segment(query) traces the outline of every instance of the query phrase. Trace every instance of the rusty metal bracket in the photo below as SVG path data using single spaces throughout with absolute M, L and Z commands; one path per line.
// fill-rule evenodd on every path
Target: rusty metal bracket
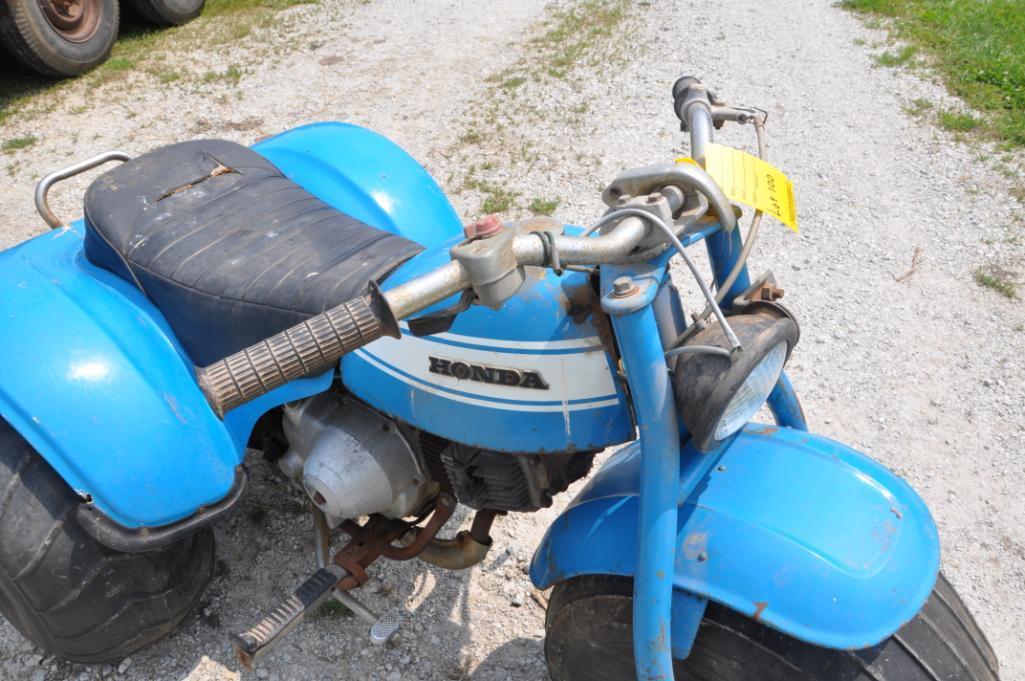
M 365 569 L 381 556 L 394 560 L 408 560 L 418 556 L 437 535 L 443 525 L 449 520 L 456 507 L 456 500 L 450 494 L 442 493 L 437 500 L 429 521 L 423 528 L 419 528 L 413 543 L 403 546 L 393 545 L 415 527 L 414 523 L 373 515 L 363 526 L 348 520 L 341 528 L 351 536 L 350 542 L 335 554 L 331 561 L 349 573 L 336 584 L 339 590 L 348 591 L 359 587 L 369 579 Z

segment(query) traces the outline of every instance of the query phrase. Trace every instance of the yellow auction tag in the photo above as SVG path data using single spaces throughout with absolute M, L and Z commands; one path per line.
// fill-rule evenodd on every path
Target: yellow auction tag
M 792 182 L 779 170 L 757 157 L 734 148 L 711 143 L 707 145 L 705 170 L 720 186 L 729 199 L 761 210 L 775 217 L 795 231 L 798 229 L 795 203 Z M 679 158 L 676 163 L 696 163 L 690 158 Z

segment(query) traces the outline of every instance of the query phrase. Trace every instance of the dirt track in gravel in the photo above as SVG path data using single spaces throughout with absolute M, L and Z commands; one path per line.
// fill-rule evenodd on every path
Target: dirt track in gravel
M 542 0 L 331 2 L 286 11 L 275 28 L 258 31 L 230 49 L 171 51 L 167 60 L 192 73 L 244 65 L 238 83 L 192 79 L 166 84 L 142 73 L 92 89 L 86 83 L 66 90 L 48 113 L 10 118 L 0 130 L 0 140 L 30 134 L 41 140 L 30 149 L 0 156 L 0 167 L 12 165 L 0 194 L 0 248 L 44 230 L 32 208 L 32 188 L 40 175 L 67 162 L 66 140 L 76 140 L 75 158 L 120 146 L 133 153 L 189 137 L 218 136 L 247 142 L 302 123 L 333 118 L 367 125 L 395 139 L 429 168 L 466 218 L 476 217 L 483 200 L 511 200 L 505 214 L 515 218 L 534 199 L 560 200 L 559 217 L 585 223 L 602 211 L 597 190 L 621 169 L 671 158 L 684 149 L 668 99 L 669 84 L 685 71 L 698 75 L 729 101 L 768 109 L 770 156 L 796 183 L 802 229 L 796 236 L 769 222 L 753 257 L 753 272 L 773 269 L 802 325 L 802 339 L 789 368 L 814 429 L 868 452 L 905 477 L 924 496 L 941 528 L 945 569 L 992 640 L 1008 681 L 1025 680 L 1025 500 L 1025 308 L 973 283 L 973 271 L 983 263 L 1021 264 L 1016 235 L 1022 212 L 989 159 L 992 150 L 960 143 L 904 114 L 900 107 L 915 98 L 951 103 L 941 88 L 912 74 L 872 67 L 870 44 L 884 38 L 824 0 L 705 3 L 677 0 L 633 4 L 615 34 L 623 38 L 610 57 L 597 45 L 564 80 L 537 74 L 531 65 L 553 59 L 544 44 L 527 41 L 544 33 L 554 8 Z M 382 610 L 404 602 L 414 620 L 396 647 L 371 648 L 359 623 L 321 617 L 303 625 L 264 667 L 267 679 L 543 679 L 543 615 L 523 570 L 533 547 L 568 495 L 553 510 L 501 520 L 494 553 L 480 569 L 450 575 L 416 565 L 382 565 L 367 601 Z M 272 482 L 273 471 L 254 461 L 254 492 L 243 511 L 216 530 L 222 564 L 202 608 L 170 639 L 132 657 L 124 672 L 61 664 L 26 646 L 11 626 L 0 621 L 0 678 L 58 680 L 108 676 L 135 679 L 234 679 L 243 676 L 227 645 L 228 635 L 247 627 L 309 571 L 312 541 L 292 499 Z M 84 180 L 56 190 L 58 215 L 77 215 Z M 724 142 L 749 146 L 748 131 L 724 131 Z M 899 283 L 917 247 L 922 251 L 915 273 Z

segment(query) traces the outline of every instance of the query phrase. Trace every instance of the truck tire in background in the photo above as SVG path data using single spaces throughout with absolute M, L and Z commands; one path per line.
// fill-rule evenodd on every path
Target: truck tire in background
M 0 43 L 17 59 L 30 68 L 44 75 L 60 77 L 79 75 L 104 62 L 110 54 L 119 29 L 119 0 L 3 0 L 0 4 Z
M 181 25 L 198 16 L 205 4 L 205 0 L 130 0 L 131 5 L 138 15 L 156 25 L 164 26 Z

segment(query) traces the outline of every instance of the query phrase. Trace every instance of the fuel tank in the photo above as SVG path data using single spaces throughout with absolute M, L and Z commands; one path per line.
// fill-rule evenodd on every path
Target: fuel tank
M 593 450 L 634 439 L 634 425 L 616 369 L 609 324 L 585 273 L 567 272 L 561 277 L 534 267 L 521 291 L 497 312 L 477 305 L 460 314 L 447 332 L 417 338 L 404 323 L 402 339 L 384 338 L 342 359 L 342 380 L 352 393 L 379 410 L 435 435 L 477 448 L 517 453 L 560 452 Z M 462 224 L 445 195 L 423 167 L 392 141 L 363 127 L 337 123 L 321 123 L 295 128 L 253 146 L 292 179 L 326 202 L 378 228 L 398 233 L 425 246 L 424 251 L 392 273 L 382 285 L 386 289 L 450 261 L 448 250 L 462 239 Z M 533 228 L 561 229 L 559 223 L 549 220 Z M 453 298 L 426 312 L 447 308 L 457 301 Z
M 402 324 L 402 339 L 383 338 L 342 359 L 342 381 L 351 392 L 379 409 L 438 436 L 479 448 L 518 453 L 558 452 L 596 450 L 633 439 L 634 428 L 621 382 L 617 379 L 610 325 L 586 273 L 566 272 L 561 277 L 540 268 L 527 268 L 526 284 L 498 311 L 475 305 L 458 315 L 449 331 L 422 337 L 413 336 L 407 323 Z M 449 262 L 448 249 L 460 241 L 458 237 L 423 252 L 389 277 L 383 287 L 389 288 Z M 427 310 L 425 314 L 451 306 L 457 301 L 455 297 Z

